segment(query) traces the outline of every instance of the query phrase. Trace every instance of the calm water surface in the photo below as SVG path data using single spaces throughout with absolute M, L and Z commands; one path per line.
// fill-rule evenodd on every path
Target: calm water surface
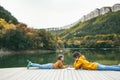
M 68 65 L 73 65 L 74 60 L 72 56 L 73 52 L 78 51 L 84 55 L 85 55 L 88 60 L 92 62 L 96 62 L 104 64 L 112 65 L 116 64 L 120 64 L 120 49 L 85 49 L 87 48 L 81 49 L 75 49 L 71 48 L 73 49 L 65 49 L 65 51 L 57 53 L 46 53 L 42 54 L 44 53 L 40 54 L 42 53 L 28 54 L 17 54 L 11 55 L 0 57 L 0 67 L 22 67 L 27 65 L 27 64 L 26 60 L 28 59 L 35 63 L 41 63 L 39 64 L 50 63 L 54 63 L 56 60 L 57 55 L 60 54 L 64 54 L 65 58 L 64 63 Z

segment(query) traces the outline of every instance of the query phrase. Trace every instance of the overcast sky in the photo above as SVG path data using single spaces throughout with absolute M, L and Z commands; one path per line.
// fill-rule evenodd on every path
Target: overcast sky
M 59 27 L 67 25 L 72 23 L 78 20 L 84 15 L 85 15 L 94 10 L 97 8 L 100 8 L 106 6 L 112 6 L 117 3 L 120 3 L 120 0 L 0 0 L 0 5 L 2 6 L 9 11 L 16 17 L 19 21 L 20 22 L 26 23 L 29 27 L 38 28 L 44 28 L 55 27 Z

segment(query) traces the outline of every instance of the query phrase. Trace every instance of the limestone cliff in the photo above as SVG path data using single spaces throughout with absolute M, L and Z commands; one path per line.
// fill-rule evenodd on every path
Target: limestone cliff
M 91 19 L 100 15 L 107 14 L 105 13 L 111 12 L 115 12 L 120 10 L 120 4 L 116 4 L 111 7 L 103 7 L 99 9 L 98 8 L 88 14 L 83 16 L 80 20 L 80 22 L 83 22 Z
M 89 14 L 83 16 L 82 18 L 75 22 L 69 25 L 63 26 L 64 27 L 54 28 L 49 28 L 46 30 L 50 31 L 54 31 L 64 29 L 68 29 L 72 27 L 81 22 L 83 22 L 89 20 L 98 16 L 103 15 L 110 12 L 115 12 L 120 10 L 120 4 L 116 4 L 111 7 L 107 6 L 108 7 L 103 7 L 99 9 L 100 8 L 97 8 L 89 13 Z

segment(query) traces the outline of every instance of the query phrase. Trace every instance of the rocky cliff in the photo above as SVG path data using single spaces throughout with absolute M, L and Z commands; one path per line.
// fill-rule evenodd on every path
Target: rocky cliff
M 107 6 L 109 7 L 103 7 L 99 9 L 100 8 L 97 8 L 89 13 L 89 14 L 83 16 L 82 18 L 75 22 L 69 25 L 63 26 L 64 27 L 52 28 L 45 29 L 49 31 L 54 31 L 64 29 L 68 29 L 81 22 L 83 22 L 89 20 L 98 16 L 103 15 L 110 12 L 115 12 L 120 10 L 120 4 L 116 4 L 111 7 Z
M 105 13 L 111 12 L 115 12 L 120 10 L 120 4 L 116 4 L 111 7 L 103 7 L 99 9 L 98 8 L 88 14 L 83 16 L 79 21 L 82 22 L 89 20 L 100 15 L 107 14 Z

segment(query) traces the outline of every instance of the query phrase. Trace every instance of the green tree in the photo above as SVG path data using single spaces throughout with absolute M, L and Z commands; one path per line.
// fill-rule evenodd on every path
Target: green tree
M 18 24 L 18 21 L 10 12 L 6 10 L 1 6 L 0 7 L 0 18 L 2 18 L 6 20 L 7 22 L 11 21 L 15 24 Z
M 43 29 L 42 29 L 38 31 L 38 34 L 41 39 L 40 44 L 42 43 L 44 49 L 51 49 L 55 50 L 58 46 L 58 45 L 55 35 L 54 35 L 50 32 L 47 31 Z
M 2 36 L 2 41 L 1 39 L 2 45 L 2 47 L 9 50 L 26 50 L 30 48 L 30 43 L 25 34 L 22 30 L 9 30 L 3 35 Z

